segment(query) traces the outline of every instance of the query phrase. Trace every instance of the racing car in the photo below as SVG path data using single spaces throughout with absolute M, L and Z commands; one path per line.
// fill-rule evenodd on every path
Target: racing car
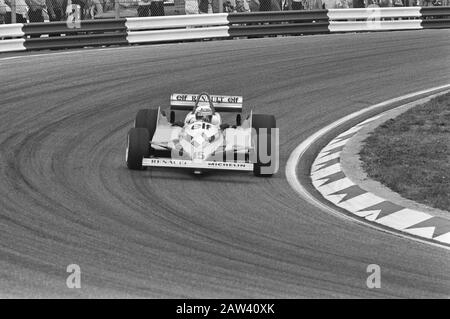
M 244 119 L 242 115 L 243 101 L 242 96 L 234 96 L 212 95 L 204 92 L 199 94 L 172 94 L 168 111 L 157 108 L 139 110 L 135 118 L 134 127 L 129 130 L 127 139 L 126 158 L 127 168 L 134 170 L 141 170 L 150 167 L 166 167 L 190 169 L 196 174 L 201 174 L 205 171 L 216 170 L 251 171 L 257 176 L 271 176 L 278 171 L 278 132 L 276 128 L 276 121 L 274 115 L 256 114 L 251 113 Z M 221 113 L 236 113 L 231 123 L 222 123 Z

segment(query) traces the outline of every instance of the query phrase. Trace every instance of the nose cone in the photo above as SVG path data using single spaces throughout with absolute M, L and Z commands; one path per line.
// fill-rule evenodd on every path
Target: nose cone
M 212 142 L 216 141 L 216 137 L 219 133 L 218 129 L 209 123 L 199 121 L 192 124 L 187 127 L 184 133 L 180 139 L 185 153 L 193 160 L 201 161 L 205 160 L 214 152 L 218 145 L 213 145 Z

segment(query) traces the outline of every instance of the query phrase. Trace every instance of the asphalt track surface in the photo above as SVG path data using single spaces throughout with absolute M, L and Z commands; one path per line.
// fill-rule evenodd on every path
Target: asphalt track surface
M 450 254 L 447 250 L 392 235 L 330 215 L 303 201 L 288 184 L 284 175 L 285 163 L 293 149 L 312 133 L 339 118 L 370 105 L 408 93 L 450 82 L 450 30 L 424 31 L 275 38 L 145 46 L 103 50 L 86 50 L 0 61 L 1 126 L 0 131 L 0 297 L 204 297 L 208 298 L 261 297 L 450 297 Z M 127 170 L 124 163 L 126 134 L 138 109 L 167 104 L 172 92 L 196 93 L 201 91 L 223 94 L 243 95 L 247 111 L 252 106 L 256 112 L 275 114 L 280 128 L 280 172 L 271 179 L 258 178 L 246 173 L 212 173 L 197 178 L 187 171 L 160 169 L 137 172 Z M 66 284 L 66 266 L 74 263 L 81 267 L 81 289 L 67 289 Z M 381 268 L 381 289 L 368 289 L 366 266 L 377 263 Z

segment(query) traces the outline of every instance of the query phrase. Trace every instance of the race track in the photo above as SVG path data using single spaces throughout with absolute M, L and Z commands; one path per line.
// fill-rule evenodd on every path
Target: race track
M 286 160 L 297 145 L 320 128 L 347 114 L 393 97 L 450 82 L 450 30 L 311 36 L 144 46 L 102 50 L 84 50 L 22 58 L 0 59 L 1 126 L 0 131 L 0 297 L 224 297 L 450 297 L 449 251 L 389 234 L 330 215 L 303 201 L 290 187 L 284 174 Z M 243 95 L 245 108 L 276 115 L 280 131 L 280 172 L 270 180 L 243 173 L 214 173 L 197 177 L 186 171 L 156 169 L 143 172 L 128 171 L 124 164 L 126 134 L 138 109 L 151 106 L 167 105 L 171 92 L 197 93 L 201 91 L 222 94 Z M 82 267 L 81 289 L 66 288 L 67 265 L 74 263 Z M 380 264 L 382 274 L 381 289 L 367 289 L 367 264 Z

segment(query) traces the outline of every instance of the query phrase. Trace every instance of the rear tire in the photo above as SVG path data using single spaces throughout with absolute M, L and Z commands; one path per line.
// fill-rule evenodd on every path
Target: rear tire
M 149 151 L 150 147 L 149 140 L 150 142 L 148 130 L 144 128 L 131 128 L 128 134 L 128 143 L 126 153 L 126 160 L 128 168 L 134 170 L 142 170 L 146 168 L 142 166 L 142 161 L 144 157 L 149 157 Z
M 276 157 L 274 158 L 275 153 L 277 150 L 275 149 L 276 145 L 272 145 L 271 132 L 273 128 L 276 128 L 276 121 L 274 115 L 256 114 L 252 114 L 252 123 L 253 133 L 252 140 L 254 141 L 255 149 L 255 160 L 254 165 L 253 172 L 255 176 L 269 177 L 276 173 L 278 166 L 274 161 Z M 264 139 L 261 139 L 262 134 L 266 134 L 267 131 L 267 137 L 265 138 L 267 145 L 267 151 L 263 150 L 264 154 L 263 155 L 267 156 L 270 154 L 271 160 L 263 162 L 258 149 L 262 145 L 259 143 L 263 143 Z

